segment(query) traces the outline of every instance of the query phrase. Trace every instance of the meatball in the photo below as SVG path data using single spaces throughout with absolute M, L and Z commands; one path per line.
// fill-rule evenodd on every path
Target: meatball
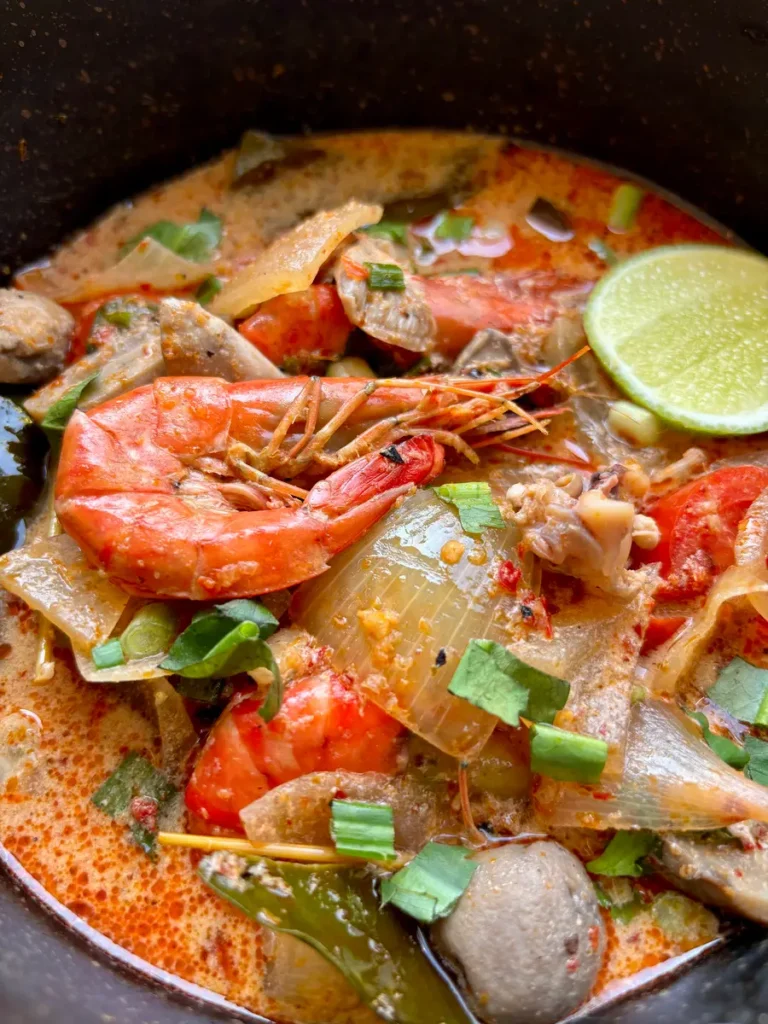
M 0 289 L 0 383 L 23 384 L 37 384 L 49 379 L 59 372 L 64 362 L 74 325 L 73 317 L 56 303 L 42 296 L 14 289 Z
M 593 885 L 580 861 L 554 841 L 538 841 L 529 845 L 509 844 L 480 852 L 472 858 L 479 865 L 469 886 L 451 915 L 431 929 L 437 948 L 465 981 L 468 998 L 475 1013 L 483 1020 L 495 1024 L 551 1024 L 578 1007 L 588 995 L 598 974 L 605 943 L 605 933 Z

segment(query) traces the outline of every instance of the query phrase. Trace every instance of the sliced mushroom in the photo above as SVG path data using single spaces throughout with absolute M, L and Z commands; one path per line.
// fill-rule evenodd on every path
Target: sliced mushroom
M 707 904 L 714 905 L 747 917 L 762 924 L 768 925 L 768 848 L 761 848 L 755 843 L 750 850 L 734 841 L 678 834 L 664 836 L 658 860 L 663 871 L 678 888 Z
M 366 263 L 397 263 L 391 247 L 386 242 L 363 237 L 347 249 L 337 263 L 335 271 L 338 293 L 350 321 L 372 337 L 389 344 L 417 353 L 427 353 L 433 348 L 437 337 L 437 326 L 419 280 L 406 270 L 402 271 L 406 287 L 402 290 L 380 290 L 370 288 L 367 279 L 359 279 L 350 273 L 350 265 L 362 266 Z
M 14 384 L 37 384 L 50 378 L 60 370 L 64 362 L 75 322 L 69 312 L 51 300 L 40 295 L 15 289 L 0 289 L 0 382 Z

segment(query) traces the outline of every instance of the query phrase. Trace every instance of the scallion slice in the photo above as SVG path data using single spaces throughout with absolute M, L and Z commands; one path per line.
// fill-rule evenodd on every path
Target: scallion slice
M 392 807 L 382 804 L 375 804 L 343 799 L 338 799 L 331 802 L 331 832 L 337 851 L 344 855 L 383 861 L 395 859 L 397 855 L 394 846 L 394 820 Z
M 115 638 L 93 648 L 91 652 L 92 659 L 97 669 L 105 669 L 115 667 L 124 664 L 125 658 L 121 644 L 120 639 Z
M 177 631 L 176 615 L 170 606 L 161 602 L 154 602 L 139 609 L 120 637 L 120 643 L 126 660 L 130 661 L 148 657 L 162 653 L 169 649 Z
M 407 229 L 408 225 L 404 222 L 383 220 L 378 223 L 364 228 L 363 231 L 367 234 L 372 237 L 385 239 L 403 245 L 407 245 Z
M 569 781 L 591 784 L 598 782 L 606 763 L 608 751 L 608 744 L 601 739 L 561 729 L 548 724 L 538 723 L 533 725 L 530 732 L 531 742 L 531 768 L 533 772 L 561 781 Z
M 612 201 L 607 224 L 609 230 L 615 233 L 623 233 L 629 231 L 634 225 L 645 191 L 634 184 L 624 183 L 615 190 Z
M 391 903 L 406 913 L 425 924 L 430 924 L 450 913 L 470 883 L 477 865 L 467 859 L 470 851 L 460 846 L 452 846 L 430 841 L 410 863 L 382 883 L 382 906 Z
M 405 289 L 405 280 L 402 268 L 395 264 L 365 262 L 364 265 L 369 273 L 367 284 L 372 290 L 394 290 L 401 291 Z
M 616 265 L 620 260 L 614 250 L 601 239 L 597 238 L 592 238 L 588 243 L 589 249 L 597 255 L 607 266 L 612 267 Z
M 462 216 L 447 212 L 441 215 L 434 231 L 434 238 L 459 242 L 466 241 L 471 235 L 475 221 L 471 216 Z

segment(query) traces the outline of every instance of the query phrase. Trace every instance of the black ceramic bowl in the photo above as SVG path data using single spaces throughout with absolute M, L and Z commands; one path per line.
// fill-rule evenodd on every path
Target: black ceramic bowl
M 4 0 L 0 8 L 0 276 L 46 252 L 113 202 L 232 144 L 244 127 L 258 127 L 279 132 L 394 126 L 470 127 L 558 145 L 633 170 L 684 196 L 759 248 L 768 249 L 768 131 L 768 7 L 761 0 L 394 0 Z M 196 993 L 102 940 L 51 900 L 0 847 L 0 1023 L 5 1024 L 174 1024 L 257 1018 Z M 768 1024 L 768 941 L 748 929 L 674 977 L 663 975 L 652 989 L 579 1018 L 635 1024 Z

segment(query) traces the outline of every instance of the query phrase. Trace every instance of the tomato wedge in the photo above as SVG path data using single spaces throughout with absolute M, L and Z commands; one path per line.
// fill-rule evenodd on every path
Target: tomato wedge
M 734 562 L 734 547 L 739 524 L 751 504 L 768 485 L 768 468 L 745 465 L 721 468 L 695 480 L 654 503 L 648 511 L 660 527 L 661 539 L 657 548 L 638 554 L 637 560 L 643 562 L 661 562 L 663 579 L 656 598 L 671 600 L 686 600 L 706 593 L 715 578 Z

